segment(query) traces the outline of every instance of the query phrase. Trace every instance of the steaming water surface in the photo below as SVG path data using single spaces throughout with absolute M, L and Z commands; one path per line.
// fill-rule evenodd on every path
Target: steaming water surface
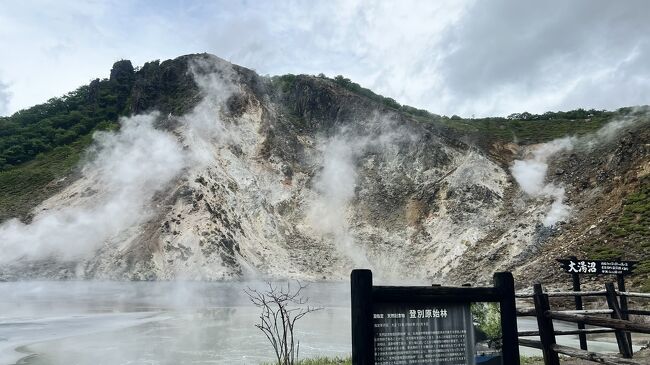
M 160 282 L 20 282 L 16 283 L 0 283 L 0 364 L 100 365 L 141 364 L 253 364 L 272 360 L 273 355 L 263 335 L 254 327 L 259 310 L 248 301 L 242 290 L 248 286 L 260 288 L 265 284 L 256 282 L 246 283 Z M 311 283 L 306 292 L 311 304 L 323 307 L 321 311 L 310 314 L 298 323 L 301 357 L 322 356 L 347 356 L 350 352 L 350 325 L 349 292 L 348 283 Z M 590 349 L 616 351 L 614 342 L 590 342 Z M 532 320 L 520 321 L 520 329 L 533 329 L 537 326 Z M 562 343 L 575 346 L 578 338 L 564 337 Z M 521 348 L 523 354 L 535 354 L 532 350 Z
M 255 364 L 272 359 L 272 353 L 262 333 L 254 327 L 259 310 L 249 303 L 242 290 L 248 286 L 259 287 L 261 283 L 131 282 L 29 282 L 25 283 L 0 283 L 0 364 L 12 364 L 22 358 L 19 363 L 32 364 L 111 364 Z M 301 355 L 305 356 L 328 355 L 348 355 L 350 326 L 348 293 L 341 284 L 311 284 L 306 293 L 312 303 L 325 308 L 305 318 L 297 324 Z

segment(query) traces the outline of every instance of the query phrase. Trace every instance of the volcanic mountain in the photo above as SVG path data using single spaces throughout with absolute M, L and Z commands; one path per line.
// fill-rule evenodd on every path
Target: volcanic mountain
M 645 107 L 623 108 L 613 112 L 580 110 L 537 115 L 522 113 L 503 118 L 466 119 L 440 116 L 384 98 L 342 77 L 291 75 L 267 77 L 208 54 L 196 54 L 134 68 L 128 60 L 115 63 L 109 79 L 98 79 L 68 95 L 0 119 L 1 173 L 0 278 L 6 279 L 224 280 L 243 278 L 297 278 L 309 280 L 344 280 L 355 267 L 370 267 L 383 281 L 410 279 L 454 283 L 489 280 L 494 271 L 512 270 L 518 280 L 552 278 L 554 259 L 569 255 L 597 258 L 623 257 L 642 261 L 634 285 L 647 285 L 650 268 L 650 197 L 650 118 Z

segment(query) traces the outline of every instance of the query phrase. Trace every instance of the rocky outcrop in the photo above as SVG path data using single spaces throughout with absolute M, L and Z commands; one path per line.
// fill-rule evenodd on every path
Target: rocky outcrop
M 141 217 L 103 240 L 91 253 L 71 259 L 28 257 L 3 265 L 2 276 L 6 279 L 29 277 L 141 280 L 192 279 L 223 280 L 247 277 L 288 277 L 315 280 L 344 280 L 353 267 L 371 267 L 382 280 L 423 279 L 453 283 L 488 280 L 494 271 L 535 267 L 542 269 L 541 252 L 557 244 L 590 209 L 593 198 L 609 187 L 600 183 L 631 170 L 647 160 L 647 146 L 630 155 L 623 151 L 635 150 L 638 141 L 618 152 L 606 146 L 604 151 L 568 154 L 552 164 L 553 177 L 569 187 L 570 201 L 578 210 L 569 223 L 546 228 L 541 222 L 552 200 L 528 197 L 520 191 L 509 170 L 511 161 L 527 152 L 519 146 L 497 143 L 487 146 L 466 144 L 438 124 L 426 124 L 337 86 L 332 80 L 309 76 L 296 76 L 287 81 L 262 76 L 209 55 L 194 55 L 160 63 L 147 63 L 134 78 L 128 106 L 135 114 L 159 109 L 154 125 L 177 140 L 185 152 L 183 168 L 144 203 Z M 34 213 L 44 215 L 63 207 L 93 205 L 104 192 L 96 190 L 94 177 L 82 174 L 78 180 L 40 205 Z M 592 158 L 598 159 L 593 165 L 583 165 Z

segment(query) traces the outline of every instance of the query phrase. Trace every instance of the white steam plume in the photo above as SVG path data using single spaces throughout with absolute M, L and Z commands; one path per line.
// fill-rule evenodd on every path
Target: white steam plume
M 549 211 L 543 221 L 544 226 L 553 226 L 558 222 L 564 220 L 570 216 L 570 207 L 564 203 L 565 197 L 565 189 L 552 183 L 545 183 L 545 180 L 548 168 L 548 159 L 556 153 L 563 151 L 571 150 L 575 141 L 575 137 L 565 137 L 567 138 L 558 139 L 541 145 L 534 150 L 532 157 L 526 160 L 516 160 L 512 167 L 512 174 L 524 192 L 533 197 L 548 197 L 553 198 L 553 202 Z
M 344 133 L 340 133 L 322 144 L 323 163 L 321 173 L 317 176 L 314 187 L 318 195 L 316 199 L 311 203 L 307 217 L 309 223 L 318 233 L 332 236 L 337 246 L 346 256 L 350 258 L 356 267 L 369 267 L 367 256 L 361 247 L 355 247 L 354 240 L 349 229 L 347 213 L 349 202 L 354 198 L 357 177 L 356 166 L 356 160 L 363 151 L 368 141 L 364 138 L 352 140 L 343 137 Z
M 216 66 L 207 61 L 192 65 L 191 69 L 205 99 L 190 113 L 179 119 L 182 124 L 179 128 L 183 145 L 173 133 L 154 128 L 154 124 L 160 117 L 155 113 L 120 119 L 121 129 L 116 132 L 99 132 L 94 135 L 93 156 L 82 168 L 81 187 L 98 192 L 86 199 L 74 199 L 83 202 L 77 206 L 68 206 L 40 212 L 35 216 L 30 224 L 24 224 L 15 218 L 0 225 L 0 263 L 6 263 L 23 258 L 38 259 L 54 256 L 63 259 L 77 259 L 90 254 L 107 242 L 117 242 L 126 240 L 129 229 L 145 222 L 150 215 L 150 204 L 155 193 L 163 189 L 186 169 L 210 163 L 211 159 L 207 145 L 227 135 L 224 125 L 219 118 L 219 108 L 233 91 L 228 78 L 232 71 L 227 69 L 218 73 L 213 70 Z M 198 72 L 211 72 L 206 75 Z
M 565 221 L 570 216 L 571 208 L 565 202 L 565 188 L 551 182 L 546 182 L 549 159 L 559 152 L 569 151 L 578 146 L 583 146 L 587 149 L 591 149 L 600 143 L 610 142 L 625 128 L 639 121 L 635 118 L 628 117 L 608 123 L 593 134 L 582 137 L 566 137 L 554 140 L 537 146 L 530 157 L 524 160 L 515 160 L 511 170 L 512 174 L 522 190 L 527 194 L 533 197 L 544 197 L 553 199 L 551 206 L 542 222 L 544 226 L 551 227 L 561 221 Z
M 317 194 L 316 198 L 310 203 L 306 218 L 307 223 L 319 234 L 333 238 L 337 247 L 344 255 L 350 259 L 355 267 L 372 267 L 365 249 L 356 243 L 354 237 L 350 231 L 348 208 L 355 195 L 355 191 L 357 183 L 357 161 L 369 148 L 376 147 L 383 151 L 388 150 L 389 146 L 401 140 L 410 140 L 414 138 L 409 132 L 399 127 L 391 120 L 376 116 L 372 121 L 376 129 L 373 134 L 361 135 L 345 128 L 332 137 L 321 141 L 319 145 L 322 157 L 322 169 L 315 179 L 314 187 Z
M 33 258 L 57 255 L 64 259 L 70 259 L 91 252 L 108 239 L 118 234 L 130 225 L 137 224 L 144 218 L 143 205 L 161 188 L 180 172 L 185 163 L 181 147 L 175 139 L 166 133 L 154 129 L 152 125 L 158 114 L 150 114 L 121 119 L 121 131 L 116 133 L 104 132 L 95 134 L 95 148 L 98 152 L 94 160 L 83 167 L 83 175 L 94 182 L 92 188 L 100 192 L 89 207 L 65 207 L 55 211 L 46 211 L 37 215 L 30 224 L 26 225 L 15 219 L 8 222 L 0 227 L 0 242 L 2 246 L 3 254 L 0 259 L 5 262 L 17 259 L 25 255 Z

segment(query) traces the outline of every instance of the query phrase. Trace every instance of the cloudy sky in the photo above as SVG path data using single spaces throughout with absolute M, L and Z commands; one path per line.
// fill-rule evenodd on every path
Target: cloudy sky
M 471 116 L 502 115 L 523 111 L 538 112 L 573 109 L 578 107 L 604 109 L 650 103 L 650 1 L 561 0 L 421 1 L 135 1 L 117 0 L 95 1 L 52 1 L 2 0 L 0 4 L 0 115 L 5 115 L 65 93 L 98 77 L 107 77 L 112 63 L 119 59 L 131 59 L 136 66 L 153 59 L 166 59 L 189 53 L 209 52 L 263 74 L 306 73 L 333 76 L 341 74 L 399 102 L 427 109 L 438 114 Z

